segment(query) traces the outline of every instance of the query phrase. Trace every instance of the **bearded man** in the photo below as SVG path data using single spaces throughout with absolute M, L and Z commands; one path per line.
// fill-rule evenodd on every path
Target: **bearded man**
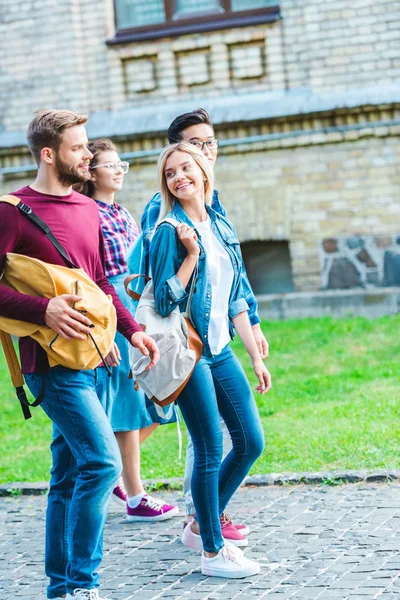
M 51 449 L 53 461 L 47 511 L 45 562 L 46 573 L 50 580 L 47 592 L 48 598 L 73 598 L 81 600 L 100 600 L 98 593 L 99 577 L 97 571 L 102 559 L 102 539 L 109 498 L 121 472 L 121 459 L 115 436 L 97 395 L 104 381 L 105 369 L 101 366 L 93 370 L 74 370 L 59 366 L 49 368 L 47 354 L 31 337 L 20 338 L 21 366 L 28 386 L 35 397 L 44 389 L 44 399 L 41 406 L 53 423 L 53 435 Z M 72 190 L 72 185 L 89 179 L 89 161 L 93 157 L 87 147 L 88 141 L 85 128 L 87 117 L 68 110 L 43 110 L 37 112 L 28 129 L 28 144 L 38 166 L 37 177 L 33 183 L 13 193 L 50 227 L 51 231 L 67 251 L 72 262 L 83 269 L 104 292 L 111 295 L 117 312 L 118 330 L 136 347 L 151 358 L 150 367 L 157 362 L 159 355 L 155 342 L 141 330 L 106 279 L 103 269 L 103 241 L 97 207 L 93 200 Z M 63 338 L 82 339 L 90 333 L 91 321 L 72 307 L 81 297 L 65 294 L 51 299 L 23 295 L 0 284 L 0 315 L 48 326 Z M 57 265 L 68 266 L 47 237 L 14 206 L 0 203 L 0 273 L 4 267 L 7 252 L 15 252 Z

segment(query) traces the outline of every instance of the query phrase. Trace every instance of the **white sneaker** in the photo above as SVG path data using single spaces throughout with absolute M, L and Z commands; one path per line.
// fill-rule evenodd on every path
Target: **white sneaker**
M 86 589 L 76 588 L 72 594 L 67 594 L 66 600 L 107 600 L 100 597 L 98 593 L 98 588 Z
M 194 533 L 191 528 L 192 523 L 188 523 L 184 528 L 181 536 L 181 540 L 184 545 L 192 549 L 197 550 L 203 550 L 203 546 L 201 536 Z
M 225 541 L 225 545 L 218 553 L 215 557 L 209 558 L 202 553 L 201 560 L 201 571 L 202 575 L 237 579 L 257 575 L 260 571 L 260 564 L 245 557 L 242 550 L 229 542 Z

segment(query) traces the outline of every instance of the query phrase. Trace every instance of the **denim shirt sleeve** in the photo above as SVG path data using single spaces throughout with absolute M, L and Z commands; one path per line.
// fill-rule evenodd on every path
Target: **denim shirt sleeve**
M 223 216 L 226 217 L 226 211 L 223 205 L 219 199 L 219 195 L 218 190 L 214 190 L 213 195 L 212 201 L 211 205 L 213 209 L 214 210 Z
M 156 310 L 163 317 L 167 316 L 174 308 L 182 303 L 187 299 L 188 295 L 176 274 L 179 269 L 178 252 L 176 233 L 175 228 L 171 225 L 166 223 L 159 226 L 155 233 L 150 245 L 150 264 L 154 289 L 154 297 Z
M 158 191 L 148 203 L 145 208 L 141 219 L 142 239 L 141 273 L 143 274 L 150 275 L 150 264 L 149 257 L 151 236 L 159 216 L 161 203 L 161 197 Z
M 241 271 L 240 284 L 241 292 L 246 303 L 246 308 L 241 310 L 248 310 L 249 318 L 250 322 L 252 326 L 261 322 L 258 313 L 258 304 L 250 284 L 245 267 L 239 243 L 239 258 L 241 265 Z M 235 229 L 233 225 L 231 224 L 232 229 L 237 239 L 237 234 Z
M 228 312 L 230 319 L 234 319 L 239 313 L 250 310 L 244 294 L 242 283 L 240 277 L 237 282 L 236 286 L 231 295 L 230 301 L 229 303 Z
M 250 284 L 245 267 L 243 259 L 242 260 L 242 281 L 241 281 L 245 298 L 248 306 L 250 323 L 253 325 L 260 323 L 260 318 L 258 312 L 258 305 L 257 301 Z

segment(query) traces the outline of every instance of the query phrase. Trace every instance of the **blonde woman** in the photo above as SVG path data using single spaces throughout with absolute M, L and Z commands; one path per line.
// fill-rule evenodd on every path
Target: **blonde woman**
M 259 382 L 256 390 L 263 395 L 271 388 L 271 377 L 261 358 L 250 324 L 247 305 L 241 283 L 242 260 L 239 242 L 234 228 L 230 222 L 210 207 L 213 188 L 213 174 L 203 153 L 191 144 L 180 142 L 166 147 L 159 159 L 159 181 L 162 198 L 160 220 L 167 216 L 180 222 L 176 228 L 169 223 L 162 223 L 156 230 L 150 246 L 150 262 L 154 287 L 156 308 L 162 316 L 166 316 L 177 306 L 185 310 L 191 278 L 196 275 L 195 291 L 192 302 L 192 322 L 204 344 L 203 354 L 188 383 L 177 400 L 193 441 L 195 458 L 191 486 L 196 512 L 196 520 L 184 528 L 181 542 L 194 549 L 202 549 L 201 570 L 204 575 L 237 578 L 245 577 L 259 573 L 259 564 L 244 557 L 241 549 L 224 539 L 221 533 L 220 516 L 255 461 L 263 451 L 263 431 L 252 391 L 242 368 L 229 345 L 236 329 L 250 356 Z M 222 437 L 219 412 L 227 425 L 232 441 L 232 449 L 221 464 L 222 452 Z

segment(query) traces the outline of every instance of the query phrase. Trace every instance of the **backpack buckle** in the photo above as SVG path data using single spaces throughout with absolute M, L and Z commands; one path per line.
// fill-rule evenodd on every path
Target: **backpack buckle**
M 32 213 L 32 209 L 27 205 L 22 202 L 20 202 L 18 206 L 19 209 L 23 212 L 29 215 L 30 214 Z

